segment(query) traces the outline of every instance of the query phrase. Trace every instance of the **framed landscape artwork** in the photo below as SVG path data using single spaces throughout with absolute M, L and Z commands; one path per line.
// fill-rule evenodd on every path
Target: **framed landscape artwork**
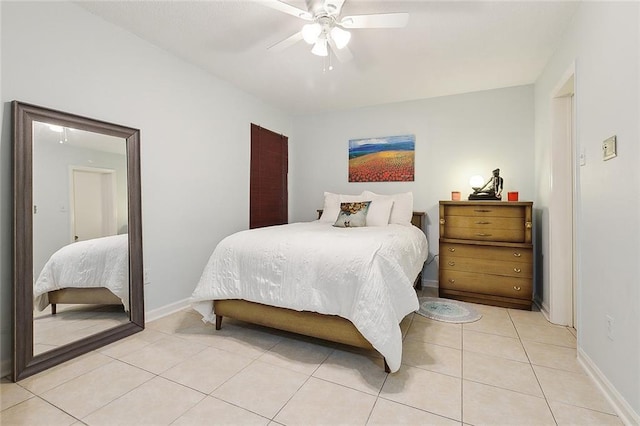
M 415 135 L 402 135 L 400 136 L 392 136 L 349 140 L 349 182 L 383 182 L 414 181 Z

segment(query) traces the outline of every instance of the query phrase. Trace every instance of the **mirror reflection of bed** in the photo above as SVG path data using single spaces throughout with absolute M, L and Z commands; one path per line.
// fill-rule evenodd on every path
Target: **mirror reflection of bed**
M 33 208 L 34 328 L 34 355 L 39 354 L 129 322 L 129 273 L 127 223 L 127 173 L 126 144 L 123 138 L 35 121 L 33 128 Z

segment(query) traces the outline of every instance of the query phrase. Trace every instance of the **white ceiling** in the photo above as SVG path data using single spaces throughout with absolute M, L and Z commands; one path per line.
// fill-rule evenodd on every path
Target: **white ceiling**
M 418 99 L 533 83 L 550 57 L 579 3 L 575 1 L 410 1 L 346 0 L 341 16 L 387 12 L 410 12 L 409 25 L 402 29 L 353 29 L 349 46 L 354 56 L 350 62 L 341 63 L 332 58 L 333 71 L 324 71 L 324 59 L 310 53 L 310 46 L 303 41 L 277 54 L 267 48 L 300 30 L 305 21 L 267 7 L 258 0 L 211 0 L 207 1 L 82 1 L 77 3 L 88 10 L 263 100 L 292 114 L 303 114 Z M 303 0 L 287 0 L 289 4 L 307 10 Z

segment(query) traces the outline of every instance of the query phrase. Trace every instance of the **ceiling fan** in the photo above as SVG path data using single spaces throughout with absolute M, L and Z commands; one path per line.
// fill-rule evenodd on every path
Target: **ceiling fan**
M 317 56 L 327 56 L 330 48 L 338 59 L 343 62 L 350 60 L 353 56 L 347 45 L 351 37 L 350 29 L 375 28 L 401 28 L 407 25 L 409 17 L 409 13 L 386 13 L 363 15 L 340 16 L 345 0 L 306 0 L 307 10 L 303 10 L 279 0 L 262 0 L 261 3 L 276 10 L 295 16 L 308 22 L 300 31 L 268 48 L 273 51 L 280 51 L 302 40 L 314 46 L 310 51 Z

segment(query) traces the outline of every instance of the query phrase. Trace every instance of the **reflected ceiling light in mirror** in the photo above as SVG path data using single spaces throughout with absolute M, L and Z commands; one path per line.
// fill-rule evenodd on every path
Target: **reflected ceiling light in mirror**
M 49 129 L 52 131 L 59 133 L 61 133 L 63 131 L 63 127 L 62 126 L 54 125 L 49 125 Z
M 67 130 L 66 126 L 65 128 L 61 128 L 60 133 L 61 131 L 61 137 L 59 141 L 60 144 L 67 143 L 68 141 Z

